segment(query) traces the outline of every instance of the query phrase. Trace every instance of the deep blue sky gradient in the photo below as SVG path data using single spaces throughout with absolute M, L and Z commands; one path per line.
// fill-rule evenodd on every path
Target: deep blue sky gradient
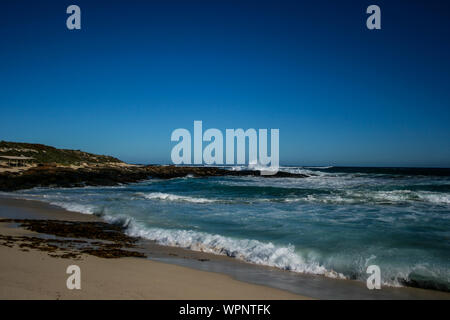
M 250 1 L 244 0 L 162 1 L 30 1 L 15 0 L 0 2 L 0 103 L 1 113 L 0 140 L 32 142 L 113 155 L 130 162 L 149 163 L 169 163 L 173 144 L 170 140 L 171 131 L 181 127 L 193 131 L 193 120 L 203 120 L 204 128 L 280 128 L 280 160 L 282 164 L 386 166 L 450 166 L 450 5 L 448 1 Z M 68 31 L 65 25 L 66 7 L 71 4 L 80 5 L 82 12 L 82 31 Z M 378 3 L 382 12 L 382 30 L 370 31 L 365 27 L 366 7 Z

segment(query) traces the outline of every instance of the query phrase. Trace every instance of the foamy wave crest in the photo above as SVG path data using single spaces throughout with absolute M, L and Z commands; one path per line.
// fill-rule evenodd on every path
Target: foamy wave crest
M 330 173 L 323 172 L 316 170 L 310 170 L 314 167 L 280 167 L 279 171 L 286 172 L 294 174 L 304 174 L 310 177 L 315 177 L 328 176 L 329 174 Z M 313 168 L 315 169 L 317 169 L 317 168 Z
M 69 211 L 81 213 L 86 214 L 92 214 L 96 213 L 96 207 L 92 206 L 93 205 L 88 205 L 76 203 L 64 202 L 50 202 L 51 205 L 54 205 L 60 207 Z
M 102 219 L 111 224 L 122 226 L 122 227 L 127 228 L 132 224 L 134 220 L 131 217 L 123 215 L 113 216 L 109 215 L 105 215 L 101 217 L 104 218 Z
M 426 191 L 417 191 L 405 190 L 395 190 L 393 191 L 382 191 L 374 193 L 371 197 L 377 201 L 403 202 L 410 201 L 420 201 L 429 202 L 435 204 L 450 204 L 450 194 L 445 194 Z
M 248 262 L 301 273 L 316 274 L 334 278 L 346 279 L 344 275 L 332 270 L 328 270 L 323 266 L 316 262 L 311 254 L 304 258 L 297 253 L 294 246 L 283 247 L 277 246 L 271 243 L 264 243 L 257 240 L 241 239 L 234 239 L 215 234 L 211 234 L 189 230 L 170 230 L 158 228 L 146 228 L 137 223 L 132 221 L 128 226 L 127 233 L 131 236 L 140 237 L 155 241 L 162 245 L 180 247 L 192 250 L 233 257 Z
M 175 201 L 179 201 L 195 203 L 206 203 L 217 202 L 214 199 L 198 198 L 186 196 L 182 196 L 166 193 L 157 192 L 154 192 L 150 193 L 139 193 L 139 196 L 140 195 L 147 199 L 152 200 L 160 200 Z
M 394 190 L 392 191 L 371 191 L 367 192 L 357 191 L 351 191 L 339 192 L 334 194 L 318 195 L 307 195 L 306 197 L 294 198 L 288 198 L 284 200 L 287 202 L 292 202 L 303 201 L 324 203 L 331 204 L 355 204 L 364 203 L 395 204 L 411 202 L 427 202 L 439 205 L 446 205 L 450 204 L 450 195 L 448 194 L 439 193 L 424 191 L 398 190 Z
M 440 194 L 429 192 L 422 192 L 418 194 L 419 198 L 420 198 L 426 201 L 438 204 L 450 204 L 450 195 L 448 194 Z

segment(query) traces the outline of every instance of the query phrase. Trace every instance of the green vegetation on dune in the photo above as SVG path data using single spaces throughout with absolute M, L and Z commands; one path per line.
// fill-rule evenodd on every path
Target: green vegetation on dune
M 110 156 L 100 155 L 84 152 L 79 150 L 59 149 L 53 147 L 40 144 L 23 143 L 0 141 L 0 156 L 22 156 L 34 158 L 36 163 L 48 164 L 75 165 L 79 165 L 84 163 L 93 164 L 123 163 L 122 161 L 116 158 Z

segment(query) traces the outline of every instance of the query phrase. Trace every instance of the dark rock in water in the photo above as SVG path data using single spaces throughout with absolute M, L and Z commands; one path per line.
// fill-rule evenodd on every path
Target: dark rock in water
M 107 166 L 99 167 L 95 166 L 75 169 L 67 167 L 47 166 L 40 166 L 19 172 L 5 172 L 0 174 L 0 191 L 10 191 L 40 187 L 72 187 L 95 186 L 111 186 L 136 182 L 151 178 L 168 179 L 189 176 L 198 177 L 231 176 L 259 176 L 267 178 L 289 177 L 294 178 L 302 178 L 308 176 L 303 174 L 296 174 L 284 172 L 278 172 L 274 175 L 261 175 L 259 171 L 248 170 L 236 171 L 232 171 L 215 167 L 190 167 L 168 166 Z

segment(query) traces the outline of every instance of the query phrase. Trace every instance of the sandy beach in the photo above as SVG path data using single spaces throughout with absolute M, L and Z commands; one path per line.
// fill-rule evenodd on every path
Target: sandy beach
M 307 299 L 305 297 L 284 291 L 234 280 L 229 276 L 217 273 L 201 271 L 171 264 L 163 263 L 142 258 L 126 258 L 106 259 L 84 254 L 80 259 L 50 257 L 46 252 L 37 250 L 20 248 L 16 243 L 10 247 L 0 244 L 0 299 Z M 8 199 L 0 199 L 1 210 L 0 216 L 11 218 L 11 214 L 17 218 L 50 219 L 58 219 L 68 221 L 94 221 L 99 219 L 94 216 L 79 214 L 46 206 L 37 202 Z M 0 232 L 2 236 L 38 237 L 43 235 L 5 223 L 0 223 Z M 67 267 L 74 264 L 81 268 L 81 290 L 68 290 L 65 282 L 69 276 L 66 272 Z

